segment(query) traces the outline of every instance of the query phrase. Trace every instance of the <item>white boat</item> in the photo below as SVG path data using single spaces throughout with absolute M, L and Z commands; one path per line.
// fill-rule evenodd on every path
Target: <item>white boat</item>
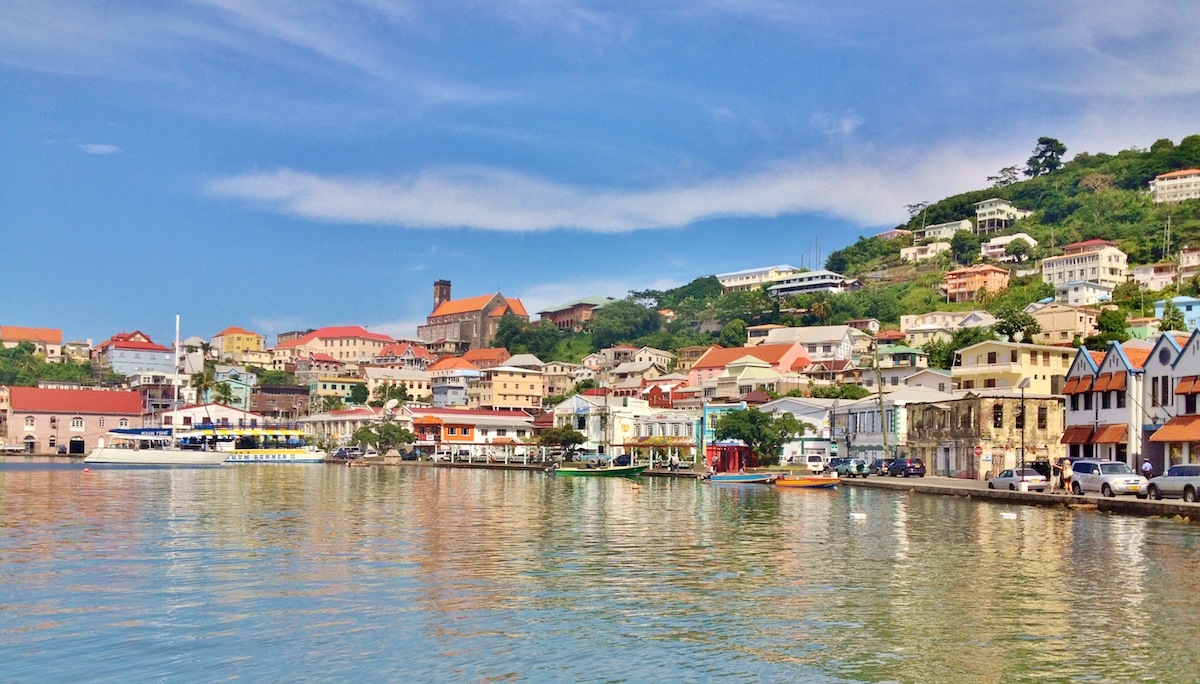
M 178 434 L 181 443 L 202 445 L 226 455 L 226 463 L 236 464 L 259 463 L 293 464 L 300 463 L 324 463 L 326 456 L 325 451 L 312 447 L 306 447 L 303 443 L 303 432 L 288 425 L 240 427 L 205 426 Z
M 151 428 L 145 429 L 113 430 L 108 433 L 110 441 L 108 445 L 95 448 L 83 461 L 87 464 L 107 464 L 173 466 L 200 466 L 221 465 L 225 462 L 227 454 L 212 450 L 185 449 L 178 446 L 176 439 L 169 428 Z

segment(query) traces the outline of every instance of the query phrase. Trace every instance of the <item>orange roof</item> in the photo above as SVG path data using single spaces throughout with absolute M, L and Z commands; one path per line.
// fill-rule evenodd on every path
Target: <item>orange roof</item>
M 396 343 L 398 344 L 387 345 L 376 355 L 385 357 L 392 356 L 401 356 L 411 349 L 415 357 L 432 359 L 436 356 L 424 346 L 414 345 L 410 343 Z
M 1063 444 L 1085 444 L 1089 443 L 1089 438 L 1092 432 L 1092 426 L 1088 425 L 1080 425 L 1076 426 L 1070 426 L 1065 429 L 1063 436 L 1059 442 Z
M 236 326 L 231 326 L 213 336 L 215 337 L 223 337 L 232 334 L 238 334 L 251 335 L 261 337 L 259 334 Z
M 1128 443 L 1128 432 L 1126 423 L 1117 425 L 1099 425 L 1091 439 L 1091 443 L 1096 444 L 1109 444 Z
M 1121 347 L 1134 370 L 1140 370 L 1144 368 L 1144 362 L 1148 359 L 1151 350 L 1145 349 L 1136 349 Z
M 138 392 L 73 389 L 48 389 L 28 387 L 10 387 L 10 403 L 13 411 L 95 414 L 141 415 L 142 409 L 141 397 Z
M 971 266 L 958 268 L 947 272 L 947 276 L 956 275 L 963 275 L 971 273 L 980 273 L 990 271 L 996 271 L 1008 274 L 1009 270 L 988 264 L 979 264 Z
M 739 347 L 731 348 L 713 347 L 703 354 L 693 366 L 694 369 L 723 368 L 732 362 L 745 356 L 750 356 L 774 365 L 778 362 L 789 352 L 799 344 L 784 344 L 762 345 L 754 347 Z
M 1101 365 L 1106 355 L 1106 352 L 1093 350 L 1088 350 L 1089 355 L 1090 355 L 1097 366 Z
M 508 312 L 508 305 L 502 305 L 498 307 L 489 314 L 490 317 L 502 317 L 507 310 Z
M 1185 176 L 1195 174 L 1200 174 L 1200 169 L 1193 169 L 1186 169 L 1170 172 L 1156 176 L 1156 179 L 1167 179 Z
M 497 294 L 489 294 L 469 298 L 454 300 L 449 300 L 442 303 L 429 315 L 432 317 L 473 312 L 482 310 Z
M 510 299 L 506 298 L 506 301 L 508 305 L 516 315 L 528 317 L 528 314 L 523 304 L 519 299 L 515 298 Z
M 461 358 L 471 362 L 482 361 L 489 361 L 502 362 L 512 356 L 506 348 L 501 347 L 499 348 L 488 348 L 472 349 L 466 352 Z
M 1175 390 L 1174 394 L 1179 395 L 1185 395 L 1193 393 L 1193 389 L 1197 379 L 1197 376 L 1185 376 L 1180 378 Z
M 427 371 L 456 369 L 475 370 L 479 370 L 477 366 L 464 358 L 454 357 L 444 357 L 428 367 Z
M 49 344 L 62 344 L 62 329 L 53 329 L 13 326 L 0 326 L 0 340 L 16 342 L 25 341 L 34 341 Z
M 1200 416 L 1193 415 L 1189 416 L 1179 416 L 1172 418 L 1150 438 L 1150 442 L 1193 442 L 1200 441 Z

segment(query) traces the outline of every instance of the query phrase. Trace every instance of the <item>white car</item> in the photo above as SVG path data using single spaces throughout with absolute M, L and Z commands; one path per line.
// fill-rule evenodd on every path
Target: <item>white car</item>
M 1043 492 L 1049 485 L 1047 479 L 1035 470 L 1028 468 L 1022 468 L 1003 470 L 999 475 L 988 480 L 988 489 L 999 489 L 1018 490 L 1021 482 L 1027 483 L 1028 489 Z
M 805 465 L 808 471 L 815 474 L 823 473 L 826 469 L 826 465 L 822 456 L 818 455 L 807 455 L 805 458 Z
M 1089 491 L 1099 492 L 1102 496 L 1109 497 L 1124 494 L 1134 494 L 1139 498 L 1146 498 L 1148 482 L 1144 477 L 1135 473 L 1123 462 L 1091 459 L 1073 461 L 1072 466 L 1073 473 L 1072 486 L 1072 493 L 1079 495 Z

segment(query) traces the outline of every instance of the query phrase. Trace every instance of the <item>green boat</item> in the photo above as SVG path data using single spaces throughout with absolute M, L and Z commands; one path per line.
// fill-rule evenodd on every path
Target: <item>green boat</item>
M 556 475 L 565 476 L 615 477 L 631 477 L 638 476 L 650 466 L 647 465 L 632 465 L 628 466 L 619 466 L 595 468 L 584 468 L 570 467 L 558 468 L 553 471 Z

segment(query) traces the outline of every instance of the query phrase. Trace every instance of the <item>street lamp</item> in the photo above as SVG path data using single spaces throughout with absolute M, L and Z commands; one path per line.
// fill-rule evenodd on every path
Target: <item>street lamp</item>
M 1019 382 L 1018 387 L 1021 391 L 1021 472 L 1025 467 L 1025 452 L 1026 446 L 1025 442 L 1026 424 L 1025 392 L 1030 383 L 1030 379 L 1026 377 Z M 1022 475 L 1018 477 L 1018 482 L 1024 484 L 1021 478 Z

